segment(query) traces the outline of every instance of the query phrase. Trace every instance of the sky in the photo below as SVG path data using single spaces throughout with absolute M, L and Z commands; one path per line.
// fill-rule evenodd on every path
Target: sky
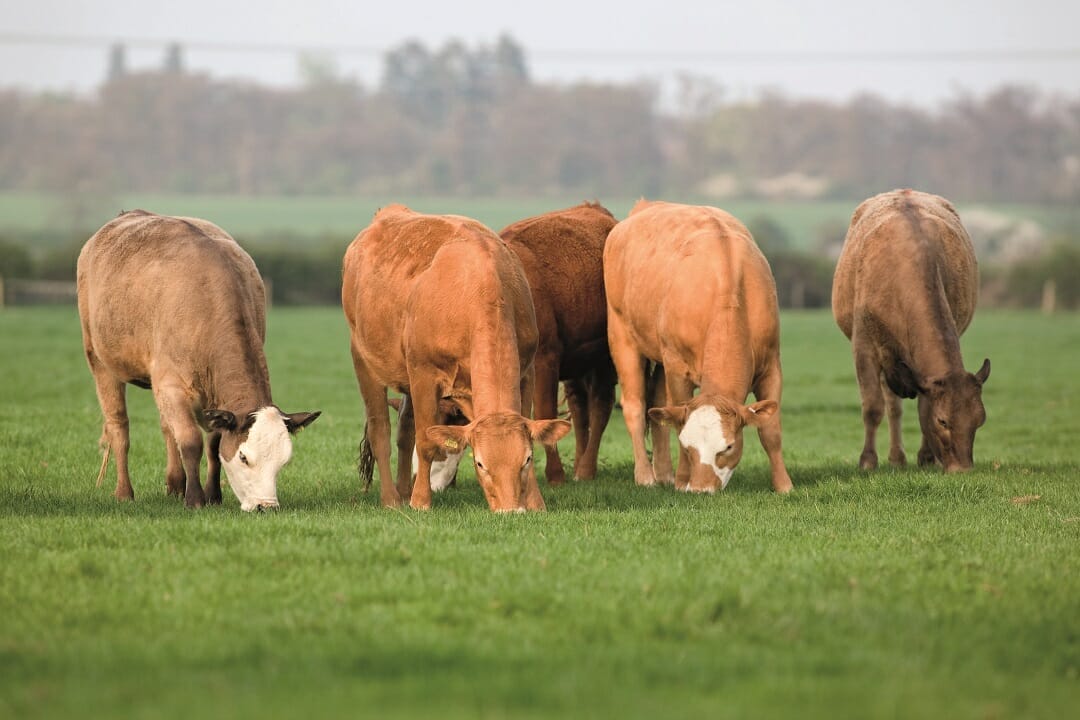
M 382 52 L 415 38 L 434 50 L 453 38 L 474 46 L 508 34 L 523 46 L 534 79 L 561 83 L 650 81 L 671 92 L 681 75 L 703 79 L 719 88 L 723 100 L 751 100 L 766 91 L 841 102 L 866 91 L 893 102 L 932 106 L 962 94 L 982 95 L 1004 84 L 1021 84 L 1052 94 L 1080 97 L 1080 3 L 1075 0 L 913 0 L 890 2 L 871 0 L 821 0 L 813 2 L 694 0 L 653 0 L 647 3 L 552 0 L 520 3 L 509 0 L 382 1 L 308 0 L 241 2 L 226 0 L 33 0 L 0 0 L 0 87 L 91 93 L 105 77 L 109 43 L 124 40 L 130 70 L 161 66 L 166 42 L 181 43 L 186 68 L 222 78 L 246 79 L 274 85 L 298 84 L 300 50 L 314 51 L 340 73 L 373 88 L 379 80 Z

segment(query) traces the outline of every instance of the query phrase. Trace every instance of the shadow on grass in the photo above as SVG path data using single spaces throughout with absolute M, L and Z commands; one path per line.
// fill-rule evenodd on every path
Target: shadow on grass
M 986 497 L 1001 480 L 1028 477 L 1035 479 L 1076 473 L 1080 466 L 1043 463 L 978 464 L 970 474 L 947 475 L 937 468 L 883 466 L 874 471 L 861 471 L 851 463 L 824 462 L 790 468 L 795 489 L 787 497 L 772 493 L 768 466 L 760 465 L 739 469 L 726 489 L 712 496 L 678 492 L 672 486 L 638 487 L 633 483 L 633 462 L 605 463 L 595 480 L 572 482 L 556 487 L 540 484 L 549 512 L 581 510 L 623 512 L 652 509 L 691 508 L 745 501 L 799 502 L 801 498 L 822 498 L 837 488 L 864 486 L 868 493 L 880 492 L 911 497 L 950 495 Z M 116 502 L 108 488 L 54 487 L 31 483 L 0 485 L 0 518 L 37 517 L 168 518 L 242 514 L 234 496 L 226 486 L 223 505 L 188 511 L 180 498 L 165 495 L 163 491 L 143 491 L 134 502 Z M 381 509 L 377 483 L 366 493 L 354 477 L 348 483 L 307 483 L 281 491 L 282 515 L 338 513 L 352 511 L 363 513 Z M 433 495 L 432 513 L 487 511 L 487 503 L 475 479 L 465 475 L 456 486 Z M 406 514 L 416 512 L 405 506 L 397 510 Z

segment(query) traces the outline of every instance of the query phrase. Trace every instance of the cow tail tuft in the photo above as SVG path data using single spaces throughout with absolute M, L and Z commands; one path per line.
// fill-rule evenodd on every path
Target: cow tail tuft
M 372 483 L 373 479 L 375 460 L 371 444 L 368 438 L 367 425 L 366 422 L 360 448 L 358 462 L 358 473 L 363 485 L 363 492 L 368 492 Z

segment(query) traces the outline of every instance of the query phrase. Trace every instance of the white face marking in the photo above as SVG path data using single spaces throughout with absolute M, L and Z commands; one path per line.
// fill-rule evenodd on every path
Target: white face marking
M 701 463 L 710 466 L 721 482 L 721 489 L 726 488 L 732 474 L 731 468 L 719 468 L 715 463 L 716 455 L 728 448 L 732 441 L 725 437 L 720 413 L 712 405 L 704 405 L 691 412 L 679 436 L 680 443 L 686 448 L 696 450 Z
M 229 484 L 241 504 L 241 509 L 248 512 L 260 507 L 278 507 L 276 481 L 279 470 L 291 459 L 292 442 L 284 422 L 284 416 L 275 407 L 269 406 L 254 412 L 255 419 L 248 433 L 247 439 L 242 443 L 231 460 L 220 458 L 227 475 Z
M 429 475 L 431 490 L 438 492 L 448 487 L 456 475 L 463 452 L 451 453 L 447 452 L 447 460 L 436 460 L 432 462 Z M 414 446 L 412 462 L 413 471 L 412 476 L 414 481 L 420 464 L 418 454 Z

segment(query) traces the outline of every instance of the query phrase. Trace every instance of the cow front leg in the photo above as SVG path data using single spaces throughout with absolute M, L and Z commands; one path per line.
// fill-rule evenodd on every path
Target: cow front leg
M 207 445 L 207 467 L 206 500 L 208 504 L 220 505 L 222 501 L 222 494 L 220 480 L 221 467 L 220 456 L 221 432 L 213 432 L 209 434 Z
M 558 358 L 546 355 L 537 359 L 535 363 L 535 382 L 533 395 L 535 419 L 555 419 L 558 415 Z M 545 471 L 546 480 L 549 485 L 563 485 L 566 479 L 565 472 L 557 447 L 544 446 L 546 458 Z
M 903 446 L 902 431 L 902 399 L 888 388 L 882 376 L 881 387 L 888 423 L 890 444 L 889 457 L 890 464 L 901 467 L 906 466 L 906 457 Z
M 675 481 L 674 467 L 672 463 L 670 447 L 670 438 L 671 432 L 668 427 L 650 419 L 649 425 L 652 442 L 652 461 L 654 473 L 658 483 L 665 485 L 674 485 Z M 662 407 L 668 405 L 664 365 L 657 363 L 653 369 L 652 375 L 647 381 L 649 401 L 649 408 Z
M 778 360 L 761 376 L 753 391 L 757 400 L 774 400 L 778 407 L 775 415 L 758 428 L 759 440 L 769 460 L 773 490 L 784 495 L 792 490 L 793 485 L 782 456 L 782 430 L 780 402 L 782 393 L 782 373 Z

